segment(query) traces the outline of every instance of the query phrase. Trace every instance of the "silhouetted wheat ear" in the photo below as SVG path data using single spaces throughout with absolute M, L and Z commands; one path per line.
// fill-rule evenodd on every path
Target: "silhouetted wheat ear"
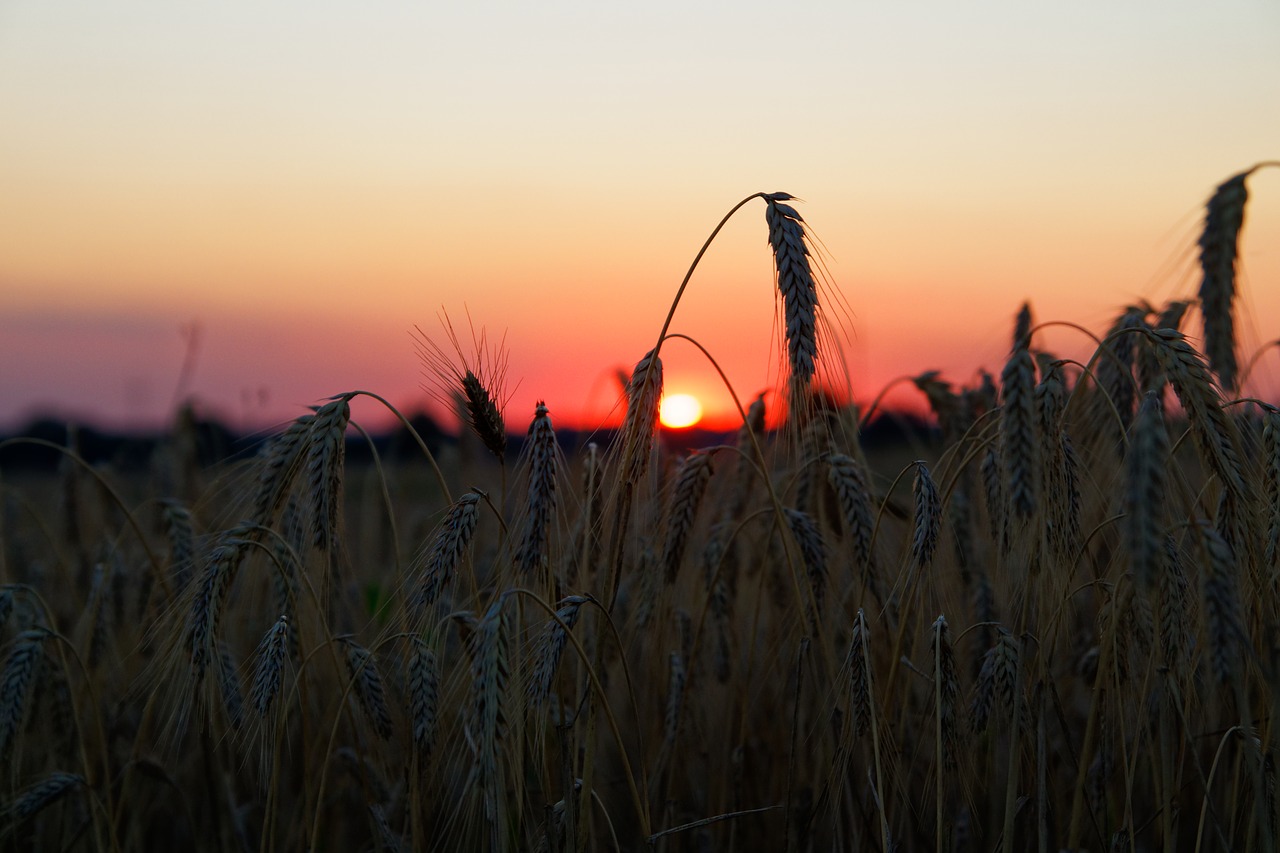
M 346 652 L 346 664 L 353 681 L 353 690 L 366 717 L 381 738 L 389 739 L 393 730 L 393 726 L 383 687 L 383 683 L 373 654 L 350 638 L 342 639 Z
M 1207 560 L 1203 573 L 1203 601 L 1210 660 L 1211 676 L 1222 684 L 1231 681 L 1241 675 L 1240 655 L 1249 640 L 1245 630 L 1236 576 L 1236 561 L 1229 544 L 1212 525 L 1202 521 L 1200 525 L 1202 543 Z
M 571 630 L 576 623 L 580 607 L 589 600 L 582 596 L 567 596 L 559 602 L 557 610 L 558 621 L 554 619 L 548 621 L 535 652 L 534 667 L 527 689 L 527 701 L 531 708 L 541 709 L 549 698 L 563 653 L 568 641 L 566 627 Z
M 1061 366 L 1055 363 L 1044 372 L 1035 392 L 1038 413 L 1041 469 L 1040 479 L 1041 491 L 1045 496 L 1049 543 L 1058 557 L 1068 557 L 1078 534 L 1078 517 L 1072 513 L 1078 510 L 1078 495 L 1074 495 L 1074 459 L 1068 459 L 1069 440 L 1063 421 L 1066 398 Z
M 942 738 L 944 763 L 949 768 L 955 768 L 959 747 L 959 739 L 957 719 L 957 710 L 959 687 L 954 651 L 949 635 L 948 625 L 944 616 L 940 615 L 932 626 L 931 647 L 935 669 L 934 688 L 937 692 L 938 728 Z
M 1172 535 L 1165 538 L 1165 570 L 1160 576 L 1160 624 L 1159 629 L 1164 660 L 1170 671 L 1183 680 L 1188 675 L 1191 652 L 1196 634 L 1191 613 L 1190 590 L 1183 558 Z
M 248 546 L 247 542 L 229 534 L 222 537 L 211 553 L 205 571 L 193 600 L 187 624 L 187 643 L 195 679 L 199 683 L 209 665 L 215 661 L 220 623 L 227 596 Z
M 473 718 L 478 731 L 478 747 L 476 751 L 476 766 L 479 776 L 479 784 L 488 817 L 493 821 L 497 813 L 496 790 L 499 773 L 500 747 L 506 736 L 508 718 L 506 692 L 509 673 L 508 652 L 509 619 L 504 608 L 504 600 L 500 597 L 491 605 L 484 618 L 478 622 L 470 640 L 472 663 L 472 700 Z
M 1266 412 L 1263 433 L 1264 472 L 1264 483 L 1267 501 L 1267 525 L 1264 555 L 1264 568 L 1274 571 L 1280 551 L 1280 411 L 1270 409 Z M 0 626 L 4 622 L 0 618 Z
M 500 462 L 504 460 L 507 439 L 503 417 L 492 396 L 477 376 L 468 368 L 463 376 L 462 385 L 468 419 L 473 430 L 485 446 Z
M 1187 415 L 1190 429 L 1206 465 L 1222 480 L 1223 486 L 1233 494 L 1241 497 L 1245 495 L 1243 472 L 1237 449 L 1236 429 L 1221 407 L 1221 397 L 1200 354 L 1193 349 L 1181 333 L 1171 329 L 1158 329 L 1150 334 L 1157 347 L 1157 356 Z
M 672 651 L 669 655 L 669 667 L 668 690 L 664 718 L 664 744 L 669 747 L 674 744 L 678 731 L 687 673 L 683 656 L 680 652 Z
M 1233 176 L 1219 185 L 1206 204 L 1204 224 L 1199 241 L 1202 278 L 1199 290 L 1206 353 L 1210 365 L 1224 388 L 1235 390 L 1237 386 L 1237 364 L 1233 317 L 1239 234 L 1243 225 L 1248 194 L 1245 182 L 1252 170 Z
M 785 326 L 793 393 L 806 391 L 813 379 L 817 354 L 816 320 L 818 303 L 816 282 L 809 261 L 810 254 L 802 218 L 796 210 L 785 202 L 794 199 L 788 193 L 774 193 L 765 196 L 769 241 L 774 256 L 778 287 L 783 299 Z
M 526 509 L 525 532 L 516 557 L 517 568 L 527 574 L 545 570 L 549 562 L 549 540 L 552 520 L 556 509 L 556 487 L 557 465 L 555 432 L 546 405 L 539 400 L 528 434 L 529 474 Z
M 50 634 L 45 629 L 37 628 L 22 632 L 14 639 L 0 676 L 0 765 L 7 765 L 12 749 L 32 704 L 39 668 L 44 658 L 43 643 Z
M 852 730 L 855 738 L 861 738 L 869 728 L 872 712 L 872 672 L 870 663 L 869 634 L 864 610 L 859 608 L 854 620 L 849 652 L 846 663 L 850 679 L 850 705 Z
M 634 485 L 642 479 L 649 465 L 652 442 L 658 428 L 659 407 L 663 385 L 663 371 L 661 359 L 651 350 L 636 365 L 627 386 L 627 397 L 628 405 L 623 428 L 623 456 L 622 471 L 626 482 Z
M 57 801 L 87 784 L 83 776 L 59 771 L 55 771 L 19 791 L 15 797 L 0 810 L 0 821 L 3 825 L 0 837 L 8 831 L 17 828 L 18 824 L 34 816 Z
M 343 397 L 326 404 L 317 411 L 312 427 L 307 457 L 307 475 L 311 501 L 313 546 L 324 551 L 336 543 L 339 528 L 343 466 L 345 454 L 345 432 L 351 415 L 347 398 Z
M 792 508 L 784 508 L 784 514 L 791 532 L 798 546 L 813 596 L 813 602 L 817 612 L 815 617 L 823 611 L 828 576 L 827 561 L 827 548 L 817 525 L 811 515 Z
M 1029 518 L 1036 510 L 1036 478 L 1039 473 L 1035 416 L 1035 364 L 1030 349 L 1030 307 L 1024 303 L 1016 322 L 1015 345 L 1001 375 L 1002 412 L 1000 426 L 1003 483 L 1011 514 L 1023 519 Z
M 861 570 L 863 580 L 873 587 L 876 572 L 875 559 L 872 549 L 874 526 L 874 519 L 867 473 L 862 465 L 852 457 L 842 454 L 833 454 L 828 457 L 828 479 L 836 495 L 848 535 L 853 548 L 855 559 Z
M 1135 409 L 1136 391 L 1134 369 L 1138 351 L 1139 335 L 1130 330 L 1145 328 L 1146 308 L 1139 306 L 1128 306 L 1116 319 L 1108 330 L 1106 339 L 1096 361 L 1095 372 L 1099 385 L 1119 414 L 1123 429 L 1127 430 L 1132 421 Z M 1105 423 L 1114 424 L 1114 417 L 1104 417 Z M 1117 433 L 1117 442 L 1121 439 Z
M 275 514 L 283 504 L 286 497 L 301 468 L 301 460 L 315 415 L 309 414 L 298 418 L 281 434 L 265 444 L 261 452 L 261 468 L 259 472 L 257 495 L 255 501 L 255 520 L 265 526 L 270 526 Z
M 928 567 L 932 562 L 941 529 L 942 516 L 940 495 L 928 468 L 923 461 L 915 461 L 916 470 L 913 482 L 914 512 L 914 522 L 911 552 L 912 561 L 915 568 L 922 570 Z
M 1125 493 L 1125 516 L 1122 527 L 1136 585 L 1147 596 L 1156 590 L 1158 580 L 1164 569 L 1164 505 L 1169 459 L 1169 439 L 1164 421 L 1163 407 L 1159 395 L 1148 391 L 1132 429 L 1127 461 L 1127 473 Z
M 173 582 L 175 593 L 180 593 L 186 586 L 190 579 L 195 561 L 195 545 L 194 528 L 190 511 L 178 501 L 170 499 L 162 502 L 162 518 L 170 548 L 170 575 Z
M 218 685 L 227 722 L 234 729 L 238 729 L 242 724 L 244 717 L 243 691 L 238 666 L 229 646 L 223 642 L 217 642 L 216 661 L 218 665 Z
M 289 646 L 289 623 L 287 617 L 282 614 L 263 637 L 254 654 L 256 660 L 250 694 L 252 704 L 259 717 L 266 718 L 281 687 L 284 663 Z
M 434 747 L 438 724 L 440 704 L 440 672 L 438 660 L 433 650 L 421 639 L 414 637 L 412 641 L 413 650 L 408 663 L 408 688 L 413 740 L 416 748 L 424 760 L 430 757 Z
M 450 509 L 429 549 L 423 551 L 412 573 L 420 578 L 414 605 L 417 609 L 429 607 L 437 601 L 453 577 L 472 539 L 478 520 L 480 495 L 473 490 L 461 496 Z
M 1017 642 L 1009 632 L 1000 627 L 996 644 L 987 652 L 983 660 L 970 710 L 971 729 L 976 735 L 985 731 L 994 711 L 998 710 L 1007 715 L 1011 715 L 1016 701 L 1020 701 L 1020 697 L 1015 693 L 1020 656 Z
M 662 560 L 665 571 L 665 581 L 669 586 L 675 582 L 696 515 L 712 473 L 711 454 L 702 452 L 694 452 L 680 462 L 680 469 L 675 481 L 667 522 L 667 532 Z

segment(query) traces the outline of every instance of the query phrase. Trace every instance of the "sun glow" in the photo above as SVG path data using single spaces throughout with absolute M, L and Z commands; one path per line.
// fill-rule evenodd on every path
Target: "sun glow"
M 662 424 L 668 428 L 677 429 L 690 427 L 699 422 L 702 416 L 702 406 L 696 398 L 688 394 L 672 394 L 664 397 L 660 404 L 659 416 Z

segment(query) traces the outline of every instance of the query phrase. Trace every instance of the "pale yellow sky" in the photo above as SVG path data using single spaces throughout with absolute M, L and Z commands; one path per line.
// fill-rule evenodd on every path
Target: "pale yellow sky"
M 607 377 L 651 347 L 673 293 L 697 248 L 727 208 L 753 191 L 788 190 L 824 247 L 832 277 L 851 309 L 848 370 L 862 399 L 894 376 L 938 367 L 960 382 L 982 365 L 998 370 L 1017 305 L 1030 298 L 1038 318 L 1078 321 L 1098 330 L 1128 301 L 1192 295 L 1199 208 L 1218 181 L 1280 151 L 1280 7 L 1273 3 L 796 3 L 536 4 L 217 4 L 52 2 L 0 4 L 0 286 L 7 308 L 0 317 L 0 425 L 50 406 L 115 422 L 163 423 L 170 415 L 187 324 L 199 324 L 201 347 L 191 389 L 206 407 L 247 425 L 292 417 L 319 397 L 364 386 L 413 409 L 422 397 L 410 329 L 435 329 L 440 308 L 507 335 L 514 392 L 510 421 L 522 423 L 540 397 L 565 421 L 599 419 L 616 393 Z M 721 360 L 744 398 L 771 384 L 778 368 L 771 267 L 759 204 L 738 213 L 697 273 L 673 328 L 696 336 Z M 1280 337 L 1280 169 L 1254 175 L 1243 256 L 1248 330 L 1255 342 Z M 700 356 L 674 343 L 667 354 L 669 385 L 701 394 L 722 411 L 727 400 Z

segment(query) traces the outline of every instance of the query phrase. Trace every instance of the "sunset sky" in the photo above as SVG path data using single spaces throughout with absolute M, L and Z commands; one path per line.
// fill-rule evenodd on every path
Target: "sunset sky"
M 754 191 L 789 191 L 822 247 L 831 287 L 825 295 L 857 398 L 867 401 L 892 377 L 936 368 L 958 383 L 1001 365 L 1018 305 L 1030 299 L 1037 320 L 1070 320 L 1100 332 L 1126 303 L 1195 294 L 1195 245 L 1204 201 L 1219 182 L 1259 161 L 1280 158 L 1280 5 L 1272 0 L 1168 2 L 639 3 L 105 3 L 7 0 L 0 14 L 0 430 L 46 411 L 120 427 L 167 424 L 180 394 L 239 428 L 258 428 L 293 418 L 322 397 L 359 388 L 379 392 L 409 412 L 428 402 L 412 330 L 443 340 L 439 316 L 446 310 L 468 344 L 467 315 L 508 353 L 509 426 L 520 431 L 542 398 L 558 423 L 588 426 L 607 420 L 619 394 L 615 374 L 652 348 L 679 281 L 705 238 L 729 207 Z M 763 204 L 755 201 L 732 219 L 695 274 L 672 328 L 696 338 L 720 361 L 743 400 L 776 384 L 781 358 Z M 1246 349 L 1280 337 L 1280 168 L 1253 175 L 1242 252 Z M 730 399 L 703 356 L 681 340 L 664 346 L 668 390 L 692 393 L 723 420 Z M 1083 336 L 1060 329 L 1040 341 L 1066 354 L 1088 354 Z M 1260 387 L 1275 392 L 1280 356 L 1273 348 L 1256 371 Z M 377 426 L 387 419 L 363 402 L 355 416 Z

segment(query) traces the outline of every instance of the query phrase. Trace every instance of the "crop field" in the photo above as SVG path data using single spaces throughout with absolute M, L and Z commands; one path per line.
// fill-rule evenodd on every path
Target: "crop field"
M 835 364 L 825 313 L 842 298 L 822 281 L 803 220 L 787 193 L 754 194 L 729 212 L 764 210 L 776 267 L 785 388 L 741 403 L 740 429 L 689 452 L 657 422 L 670 317 L 625 382 L 623 422 L 571 447 L 556 439 L 555 400 L 518 413 L 503 406 L 507 355 L 481 339 L 421 333 L 421 356 L 434 390 L 464 421 L 457 441 L 427 442 L 401 417 L 412 453 L 382 458 L 351 418 L 351 400 L 376 394 L 342 389 L 248 454 L 203 465 L 192 420 L 181 418 L 140 468 L 87 463 L 75 448 L 15 438 L 0 447 L 0 850 L 138 851 L 832 851 L 1273 851 L 1280 838 L 1280 720 L 1280 408 L 1257 395 L 1250 373 L 1262 353 L 1242 352 L 1235 329 L 1237 247 L 1247 208 L 1247 181 L 1259 166 L 1225 180 L 1208 200 L 1199 246 L 1200 286 L 1176 302 L 1127 306 L 1107 329 L 1077 330 L 1092 354 L 1071 360 L 1040 349 L 1046 319 L 1009 305 L 1007 360 L 967 388 L 928 372 L 911 380 L 934 416 L 929 428 L 888 443 L 863 440 L 880 407 L 850 402 L 845 365 Z M 56 476 L 6 470 L 5 459 L 25 445 L 60 455 Z

